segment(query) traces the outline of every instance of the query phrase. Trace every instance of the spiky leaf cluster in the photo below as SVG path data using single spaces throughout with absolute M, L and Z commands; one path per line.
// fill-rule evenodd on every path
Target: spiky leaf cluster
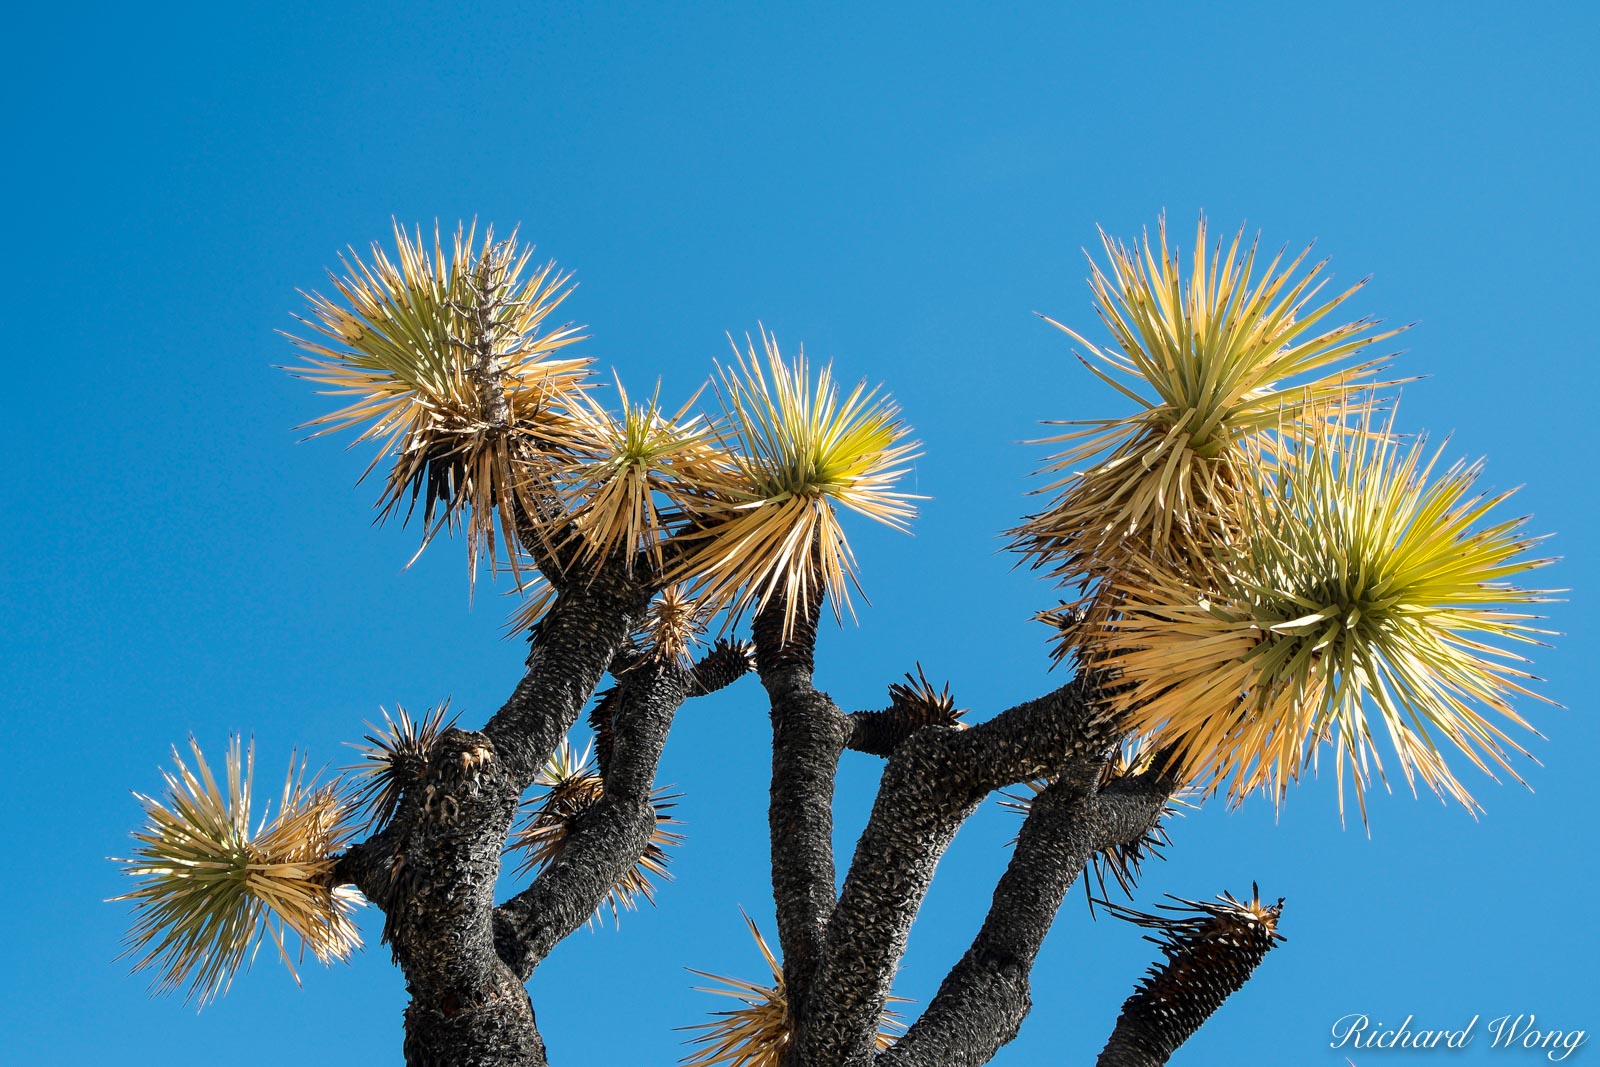
M 175 770 L 163 772 L 166 792 L 159 798 L 135 794 L 145 808 L 146 826 L 132 835 L 137 843 L 133 856 L 117 860 L 137 887 L 113 900 L 134 902 L 134 921 L 122 956 L 134 958 L 134 970 L 156 968 L 155 992 L 166 993 L 187 985 L 186 995 L 203 1005 L 227 990 L 235 973 L 269 936 L 298 982 L 285 933 L 292 933 L 321 963 L 345 959 L 361 942 L 349 913 L 360 898 L 347 888 L 335 888 L 332 875 L 336 855 L 356 827 L 337 783 L 318 785 L 292 757 L 277 812 L 267 812 L 252 826 L 254 747 L 233 736 L 225 758 L 225 784 L 219 784 L 195 739 L 190 739 L 193 769 L 173 750 Z
M 405 707 L 397 704 L 394 718 L 382 707 L 383 725 L 366 724 L 370 732 L 364 736 L 364 743 L 351 745 L 362 753 L 362 762 L 350 768 L 355 788 L 352 800 L 356 809 L 366 811 L 368 827 L 380 828 L 388 823 L 397 809 L 404 791 L 415 786 L 425 775 L 441 734 L 455 721 L 452 715 L 447 722 L 449 703 L 447 699 L 415 720 Z
M 700 1047 L 683 1058 L 684 1067 L 777 1067 L 793 1036 L 782 966 L 752 919 L 741 911 L 750 933 L 771 973 L 770 985 L 687 968 L 693 974 L 721 983 L 723 987 L 694 987 L 697 991 L 735 998 L 743 1003 L 739 1008 L 715 1013 L 713 1021 L 680 1028 L 690 1032 L 702 1031 L 686 1042 Z M 886 1006 L 882 1011 L 874 1047 L 882 1053 L 906 1030 L 897 1013 Z M 904 998 L 890 996 L 888 1002 L 908 1003 Z
M 937 725 L 962 729 L 966 724 L 960 719 L 969 709 L 957 708 L 948 683 L 937 689 L 926 677 L 922 667 L 918 662 L 915 676 L 908 672 L 903 683 L 891 683 L 888 688 L 891 709 L 902 716 L 914 719 L 921 725 Z
M 436 230 L 431 244 L 396 225 L 394 258 L 375 243 L 367 261 L 351 250 L 333 281 L 335 297 L 309 294 L 311 337 L 291 337 L 305 355 L 292 371 L 350 402 L 310 423 L 315 436 L 349 428 L 380 445 L 368 471 L 391 461 L 378 506 L 382 517 L 421 511 L 424 546 L 442 529 L 465 528 L 471 573 L 482 555 L 509 566 L 525 599 L 510 625 L 532 633 L 553 600 L 553 588 L 617 562 L 630 574 L 643 563 L 650 583 L 685 583 L 708 617 L 785 600 L 785 636 L 826 591 L 834 594 L 836 613 L 848 603 L 847 586 L 856 584 L 856 566 L 835 511 L 839 505 L 902 529 L 913 513 L 910 496 L 892 488 L 915 452 L 891 402 L 862 384 L 843 396 L 826 366 L 813 378 L 802 355 L 787 362 L 766 332 L 719 375 L 724 414 L 716 419 L 662 408 L 658 390 L 642 402 L 631 401 L 619 380 L 614 411 L 590 394 L 587 358 L 554 358 L 559 350 L 581 339 L 573 326 L 547 327 L 547 319 L 571 292 L 569 278 L 550 265 L 529 271 L 531 249 L 459 226 L 448 251 Z M 550 585 L 523 574 L 541 568 Z
M 1238 233 L 1228 247 L 1207 248 L 1206 223 L 1201 218 L 1187 275 L 1161 221 L 1157 241 L 1130 248 L 1101 233 L 1109 268 L 1090 261 L 1096 310 L 1115 340 L 1115 348 L 1097 347 L 1068 326 L 1046 319 L 1084 348 L 1084 366 L 1136 407 L 1133 415 L 1060 424 L 1079 428 L 1035 443 L 1067 446 L 1049 459 L 1041 472 L 1055 479 L 1036 492 L 1054 495 L 1048 507 L 1013 531 L 1014 547 L 1066 583 L 1091 583 L 1107 575 L 1178 560 L 1189 566 L 1237 528 L 1236 500 L 1249 484 L 1248 467 L 1263 450 L 1270 455 L 1281 441 L 1361 406 L 1357 390 L 1379 371 L 1381 360 L 1352 363 L 1349 357 L 1399 331 L 1375 332 L 1373 320 L 1362 319 L 1318 331 L 1317 327 L 1361 285 L 1316 305 L 1322 262 L 1295 277 L 1310 250 L 1284 264 L 1281 252 L 1256 276 L 1257 250 Z
M 1111 351 L 1089 347 L 1088 367 L 1138 405 L 1133 415 L 1091 422 L 1053 441 L 1071 446 L 1051 460 L 1053 502 L 1014 533 L 1015 547 L 1080 589 L 1081 600 L 1039 614 L 1055 630 L 1054 655 L 1104 674 L 1103 696 L 1132 735 L 1149 735 L 1168 752 L 1175 773 L 1238 798 L 1258 790 L 1279 800 L 1306 767 L 1316 767 L 1317 741 L 1333 740 L 1339 780 L 1349 765 L 1358 792 L 1383 769 L 1371 739 L 1380 720 L 1408 780 L 1473 805 L 1445 764 L 1441 749 L 1459 747 L 1477 767 L 1507 769 L 1507 753 L 1521 750 L 1493 720 L 1525 725 L 1508 704 L 1528 677 L 1496 642 L 1530 640 L 1529 616 L 1511 609 L 1543 599 L 1504 580 L 1543 561 L 1520 559 L 1533 540 L 1490 512 L 1503 498 L 1471 495 L 1476 466 L 1457 465 L 1429 483 L 1438 458 L 1400 449 L 1390 424 L 1374 425 L 1378 361 L 1351 362 L 1364 347 L 1390 336 L 1365 319 L 1330 328 L 1320 325 L 1355 289 L 1316 304 L 1321 263 L 1300 274 L 1305 253 L 1284 265 L 1280 254 L 1255 278 L 1256 253 L 1238 238 L 1207 251 L 1202 219 L 1187 278 L 1164 235 L 1131 250 L 1102 235 L 1111 266 L 1090 279 L 1100 314 L 1117 343 Z
M 1265 956 L 1284 937 L 1276 931 L 1283 901 L 1264 906 L 1255 887 L 1250 901 L 1239 901 L 1226 892 L 1210 903 L 1171 897 L 1173 904 L 1157 906 L 1170 914 L 1147 914 L 1101 900 L 1111 914 L 1156 932 L 1145 937 L 1160 947 L 1164 960 L 1152 966 L 1124 1007 L 1100 1063 L 1122 1062 L 1116 1053 L 1133 1050 L 1162 1063 L 1246 981 Z
M 616 385 L 621 412 L 612 415 L 590 396 L 578 412 L 581 460 L 568 474 L 573 528 L 584 558 L 591 561 L 622 553 L 630 570 L 636 557 L 643 556 L 661 571 L 663 542 L 704 501 L 728 495 L 733 478 L 718 438 L 717 427 L 699 415 L 689 414 L 693 399 L 673 415 L 663 414 L 658 391 L 645 402 L 631 403 L 619 379 Z
M 526 801 L 527 818 L 512 834 L 508 850 L 523 853 L 516 872 L 520 876 L 531 874 L 558 860 L 568 844 L 573 828 L 604 796 L 604 779 L 594 770 L 589 747 L 579 756 L 565 738 L 535 779 L 546 791 Z M 635 911 L 641 898 L 654 906 L 656 888 L 652 878 L 671 880 L 667 847 L 680 845 L 684 836 L 668 828 L 682 824 L 669 814 L 680 794 L 667 794 L 662 786 L 650 794 L 655 821 L 643 853 L 622 875 L 595 911 L 595 919 L 608 907 L 615 922 L 623 909 Z
M 691 653 L 707 626 L 702 605 L 690 596 L 685 586 L 675 583 L 663 589 L 650 604 L 636 638 L 648 656 L 659 662 L 676 664 L 685 668 L 691 666 Z
M 856 750 L 888 757 L 912 734 L 929 727 L 963 729 L 968 725 L 960 720 L 968 709 L 957 708 L 947 685 L 936 689 L 925 675 L 919 662 L 915 676 L 907 672 L 904 683 L 893 683 L 888 688 L 889 705 L 886 709 L 856 711 L 848 717 L 852 733 L 850 744 Z
M 786 635 L 819 596 L 830 597 L 836 614 L 850 606 L 848 586 L 858 586 L 855 561 L 839 521 L 836 504 L 903 531 L 914 514 L 913 496 L 893 488 L 917 450 L 891 401 L 860 382 L 843 399 L 827 365 L 813 379 L 802 351 L 791 362 L 782 356 L 774 337 L 762 330 L 760 355 L 751 341 L 745 353 L 735 348 L 735 364 L 721 369 L 718 386 L 737 485 L 724 499 L 710 501 L 683 539 L 685 552 L 674 576 L 689 581 L 708 611 L 760 609 L 776 596 L 783 598 Z
M 568 415 L 582 393 L 588 359 L 552 358 L 553 353 L 581 339 L 575 327 L 546 328 L 545 321 L 572 291 L 553 264 L 529 271 L 532 247 L 518 249 L 515 237 L 496 242 L 491 227 L 478 244 L 475 229 L 458 228 L 448 253 L 436 229 L 431 245 L 395 224 L 396 262 L 375 242 L 368 263 L 352 250 L 343 258 L 344 276 L 329 274 L 340 300 L 309 293 L 310 326 L 321 338 L 291 338 L 307 355 L 295 374 L 328 387 L 329 394 L 354 398 L 347 406 L 311 421 L 318 435 L 361 426 L 359 440 L 381 443 L 368 472 L 387 458 L 394 460 L 379 499 L 380 516 L 410 515 L 421 502 L 424 545 L 442 527 L 464 524 L 473 571 L 481 550 L 496 558 L 496 526 L 514 565 L 517 509 L 532 510 L 543 476 L 535 457 L 569 443 L 573 425 Z
M 1176 575 L 1119 589 L 1120 617 L 1102 626 L 1096 661 L 1120 680 L 1111 698 L 1124 708 L 1129 728 L 1159 735 L 1186 777 L 1225 784 L 1235 800 L 1258 789 L 1279 800 L 1307 766 L 1315 767 L 1318 741 L 1332 741 L 1340 783 L 1348 766 L 1359 799 L 1372 774 L 1384 771 L 1372 737 L 1381 723 L 1405 777 L 1470 806 L 1474 802 L 1445 764 L 1440 744 L 1458 749 L 1481 770 L 1510 769 L 1507 751 L 1525 752 L 1484 712 L 1527 729 L 1508 701 L 1530 677 L 1504 643 L 1532 641 L 1538 633 L 1520 608 L 1543 599 L 1541 593 L 1515 588 L 1506 580 L 1546 562 L 1525 555 L 1536 539 L 1522 534 L 1522 521 L 1493 514 L 1508 495 L 1475 493 L 1480 465 L 1458 463 L 1443 470 L 1421 440 L 1403 446 L 1386 430 L 1364 422 L 1353 434 L 1335 426 L 1293 448 L 1261 475 L 1243 510 L 1246 533 L 1227 548 L 1205 585 Z
M 719 637 L 708 652 L 701 656 L 691 669 L 690 678 L 694 692 L 701 694 L 713 693 L 732 684 L 748 673 L 757 669 L 754 643 L 747 641 L 735 641 Z

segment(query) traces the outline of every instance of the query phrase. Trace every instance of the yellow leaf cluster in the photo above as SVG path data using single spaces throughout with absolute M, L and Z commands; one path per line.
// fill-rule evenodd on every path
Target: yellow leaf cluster
M 277 812 L 252 827 L 254 750 L 232 737 L 225 758 L 225 786 L 219 784 L 196 741 L 190 741 L 195 766 L 191 769 L 174 749 L 175 770 L 164 772 L 167 790 L 162 798 L 139 796 L 148 822 L 132 835 L 138 844 L 132 857 L 118 860 L 126 874 L 138 880 L 136 888 L 114 900 L 134 902 L 134 920 L 124 955 L 135 957 L 134 969 L 157 968 L 155 991 L 165 993 L 187 984 L 187 995 L 203 1005 L 226 991 L 235 973 L 269 934 L 286 966 L 295 974 L 284 933 L 291 932 L 321 962 L 347 958 L 361 940 L 348 912 L 361 900 L 352 890 L 332 886 L 333 859 L 355 828 L 349 803 L 341 797 L 337 783 L 318 786 L 292 758 Z
M 1440 468 L 1440 455 L 1400 445 L 1390 421 L 1377 423 L 1380 360 L 1350 361 L 1365 347 L 1391 336 L 1366 318 L 1328 328 L 1325 319 L 1361 286 L 1317 304 L 1322 265 L 1274 257 L 1257 276 L 1257 252 L 1239 236 L 1208 249 L 1203 218 L 1186 274 L 1164 231 L 1131 249 L 1102 235 L 1110 267 L 1094 266 L 1090 285 L 1115 347 L 1102 350 L 1058 323 L 1088 354 L 1085 365 L 1135 406 L 1131 416 L 1087 422 L 1048 443 L 1069 445 L 1046 464 L 1052 503 L 1013 532 L 1014 546 L 1062 582 L 1080 586 L 1080 600 L 1040 614 L 1055 627 L 1060 648 L 1103 676 L 1105 693 L 1131 734 L 1147 736 L 1184 778 L 1238 799 L 1259 791 L 1281 802 L 1289 785 L 1317 763 L 1320 742 L 1331 742 L 1340 783 L 1349 768 L 1365 816 L 1363 788 L 1384 771 L 1372 735 L 1386 734 L 1408 783 L 1475 805 L 1446 765 L 1442 749 L 1455 748 L 1484 771 L 1509 768 L 1508 752 L 1525 753 L 1495 722 L 1528 726 L 1509 704 L 1530 678 L 1505 644 L 1533 640 L 1525 607 L 1545 598 L 1506 580 L 1546 562 L 1525 555 L 1535 541 L 1492 511 L 1510 494 L 1474 495 L 1479 464 Z

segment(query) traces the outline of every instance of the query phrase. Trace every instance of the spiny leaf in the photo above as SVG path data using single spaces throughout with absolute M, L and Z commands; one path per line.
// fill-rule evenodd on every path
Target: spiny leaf
M 523 852 L 516 874 L 526 876 L 557 860 L 568 845 L 573 828 L 604 796 L 604 780 L 594 771 L 590 747 L 578 755 L 565 738 L 535 779 L 547 791 L 524 802 L 528 813 L 524 823 L 512 835 L 508 850 Z M 667 847 L 681 844 L 684 836 L 668 828 L 682 824 L 668 814 L 681 794 L 666 794 L 667 786 L 653 790 L 650 798 L 655 820 L 643 854 L 626 870 L 600 904 L 591 920 L 598 919 L 604 909 L 609 908 L 614 922 L 620 918 L 620 909 L 635 910 L 641 898 L 654 906 L 656 889 L 652 876 L 669 880 Z
M 740 909 L 746 924 L 771 974 L 771 984 L 752 982 L 688 968 L 690 973 L 721 983 L 721 987 L 695 987 L 697 991 L 735 998 L 742 1002 L 743 1007 L 715 1013 L 713 1021 L 680 1028 L 689 1032 L 704 1031 L 686 1041 L 690 1044 L 703 1046 L 683 1058 L 684 1067 L 776 1067 L 793 1037 L 782 965 L 764 939 L 754 921 Z M 874 1044 L 878 1053 L 887 1049 L 906 1028 L 896 1012 L 884 1006 Z M 889 996 L 888 1002 L 910 1003 L 904 998 Z
M 1374 332 L 1374 320 L 1362 319 L 1317 332 L 1318 324 L 1360 288 L 1359 284 L 1318 305 L 1320 262 L 1295 279 L 1309 249 L 1285 264 L 1280 252 L 1255 280 L 1256 246 L 1244 247 L 1242 230 L 1224 253 L 1220 242 L 1207 254 L 1206 224 L 1201 217 L 1187 278 L 1175 249 L 1169 252 L 1163 218 L 1157 243 L 1128 248 L 1101 232 L 1110 272 L 1090 260 L 1097 311 L 1115 340 L 1115 348 L 1099 348 L 1068 327 L 1047 318 L 1089 353 L 1083 365 L 1137 406 L 1125 418 L 1061 424 L 1079 428 L 1035 443 L 1067 446 L 1049 459 L 1042 472 L 1055 479 L 1035 492 L 1055 494 L 1049 506 L 1012 531 L 1013 547 L 1066 583 L 1092 583 L 1131 564 L 1160 565 L 1174 558 L 1204 561 L 1212 544 L 1229 539 L 1238 526 L 1237 501 L 1250 482 L 1245 467 L 1264 451 L 1270 457 L 1278 441 L 1316 432 L 1319 421 L 1359 411 L 1369 401 L 1357 395 L 1382 366 L 1382 359 L 1352 364 L 1350 356 L 1400 331 Z
M 1104 901 L 1098 902 L 1116 916 L 1157 933 L 1145 938 L 1160 946 L 1164 959 L 1150 968 L 1133 995 L 1127 999 L 1100 1062 L 1122 1062 L 1121 1056 L 1134 1049 L 1139 1059 L 1163 1062 L 1207 1020 L 1231 994 L 1241 987 L 1272 948 L 1285 939 L 1276 930 L 1284 901 L 1264 906 L 1254 885 L 1252 899 L 1244 903 L 1225 893 L 1210 903 L 1171 898 L 1176 904 L 1157 906 L 1172 915 L 1147 914 Z
M 288 929 L 322 962 L 347 958 L 361 938 L 348 913 L 361 899 L 352 889 L 332 884 L 335 857 L 355 828 L 351 808 L 336 782 L 320 786 L 305 777 L 305 764 L 291 759 L 278 811 L 251 828 L 254 751 L 232 736 L 225 759 L 226 786 L 219 786 L 197 742 L 191 738 L 193 770 L 172 750 L 176 770 L 163 772 L 167 788 L 161 799 L 135 794 L 144 807 L 148 824 L 132 835 L 138 844 L 131 858 L 117 859 L 126 874 L 138 880 L 135 890 L 111 899 L 134 901 L 134 922 L 122 957 L 135 957 L 134 970 L 157 968 L 153 991 L 164 994 L 186 985 L 186 998 L 197 998 L 202 1006 L 227 990 L 235 973 L 269 934 L 290 972 L 299 980 L 285 940 Z
M 960 719 L 969 709 L 957 708 L 947 683 L 937 690 L 926 677 L 922 667 L 918 662 L 915 676 L 908 672 L 903 683 L 893 683 L 888 688 L 891 708 L 903 714 L 913 714 L 924 724 L 947 726 L 962 730 L 967 725 Z
M 836 618 L 849 603 L 847 585 L 858 585 L 854 559 L 835 510 L 835 503 L 903 531 L 914 514 L 913 496 L 893 488 L 918 449 L 888 398 L 860 383 L 843 398 L 826 365 L 813 380 L 803 353 L 785 361 L 774 338 L 763 330 L 760 356 L 751 342 L 746 353 L 735 348 L 735 365 L 721 369 L 719 387 L 736 478 L 732 489 L 699 503 L 695 520 L 681 536 L 684 553 L 671 577 L 687 582 L 711 614 L 727 608 L 733 616 L 754 605 L 759 612 L 775 595 L 784 598 L 786 637 L 806 608 L 825 592 L 833 601 Z
M 1393 436 L 1388 427 L 1376 428 L 1366 419 L 1353 435 L 1336 426 L 1285 451 L 1277 465 L 1259 468 L 1256 489 L 1246 498 L 1242 538 L 1222 554 L 1207 587 L 1191 576 L 1159 575 L 1116 588 L 1119 617 L 1103 622 L 1091 640 L 1095 664 L 1118 679 L 1110 694 L 1131 730 L 1151 733 L 1175 751 L 1176 771 L 1213 788 L 1225 782 L 1234 801 L 1259 789 L 1279 802 L 1306 767 L 1316 768 L 1319 742 L 1332 741 L 1341 789 L 1348 763 L 1365 818 L 1363 791 L 1373 772 L 1384 773 L 1371 736 L 1380 722 L 1413 791 L 1417 780 L 1472 809 L 1476 804 L 1447 767 L 1440 747 L 1454 747 L 1486 773 L 1495 765 L 1513 775 L 1507 750 L 1528 754 L 1483 712 L 1531 730 L 1509 703 L 1533 679 L 1504 643 L 1534 643 L 1540 634 L 1523 608 L 1547 600 L 1544 591 L 1519 589 L 1506 580 L 1551 561 L 1526 555 L 1538 540 L 1521 533 L 1522 522 L 1492 514 L 1509 494 L 1483 495 L 1472 489 L 1481 465 L 1458 463 L 1436 474 L 1440 453 L 1428 455 L 1421 439 L 1405 448 Z
M 374 242 L 369 264 L 352 251 L 342 259 L 345 276 L 330 275 L 340 300 L 308 293 L 312 318 L 303 320 L 320 338 L 289 337 L 307 354 L 293 372 L 354 401 L 309 423 L 319 435 L 362 426 L 358 440 L 381 443 L 368 472 L 389 456 L 394 460 L 378 503 L 381 517 L 410 513 L 421 500 L 424 545 L 443 527 L 465 523 L 472 572 L 482 551 L 495 561 L 497 520 L 509 561 L 515 566 L 515 510 L 536 513 L 528 498 L 547 491 L 542 462 L 555 462 L 571 441 L 570 411 L 583 389 L 588 359 L 551 359 L 554 352 L 584 338 L 570 325 L 546 331 L 544 321 L 570 295 L 569 276 L 557 273 L 552 263 L 527 273 L 532 247 L 518 249 L 515 237 L 497 243 L 490 228 L 479 247 L 474 229 L 458 228 L 448 254 L 436 230 L 430 251 L 419 230 L 412 236 L 395 224 L 398 265 Z
M 383 727 L 367 724 L 370 731 L 364 738 L 365 744 L 352 744 L 362 755 L 362 763 L 346 769 L 355 773 L 356 789 L 353 798 L 354 808 L 367 810 L 369 828 L 380 828 L 389 822 L 397 808 L 404 790 L 413 786 L 423 778 L 439 737 L 454 721 L 453 716 L 446 722 L 450 702 L 448 698 L 416 721 L 403 706 L 397 704 L 395 718 L 382 708 Z
M 636 556 L 644 555 L 658 573 L 663 567 L 662 543 L 699 501 L 729 493 L 734 477 L 719 446 L 717 428 L 699 415 L 689 416 L 691 401 L 673 415 L 664 414 L 659 402 L 659 389 L 644 403 L 631 403 L 619 379 L 617 387 L 621 413 L 610 415 L 589 394 L 575 410 L 577 452 L 584 458 L 573 470 L 567 491 L 575 536 L 581 541 L 583 558 L 600 561 L 621 552 L 630 571 Z
M 663 589 L 651 603 L 637 637 L 650 656 L 661 662 L 675 663 L 684 668 L 691 666 L 691 653 L 706 626 L 703 607 L 691 598 L 683 584 L 674 584 Z

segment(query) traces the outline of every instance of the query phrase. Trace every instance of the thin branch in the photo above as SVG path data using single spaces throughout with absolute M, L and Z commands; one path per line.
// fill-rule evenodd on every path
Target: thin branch
M 559 942 L 583 925 L 645 853 L 658 820 L 652 800 L 655 776 L 674 716 L 686 699 L 729 684 L 748 670 L 748 655 L 739 645 L 721 643 L 691 668 L 652 661 L 633 662 L 595 709 L 605 708 L 606 758 L 602 765 L 603 792 L 597 803 L 577 820 L 558 856 L 520 893 L 495 910 L 496 950 L 524 982 Z
M 625 674 L 612 700 L 611 749 L 601 798 L 575 822 L 560 853 L 525 889 L 495 910 L 494 922 L 497 950 L 524 982 L 555 945 L 587 922 L 644 853 L 657 820 L 651 797 L 655 774 L 674 715 L 688 695 L 688 673 L 673 664 L 640 667 Z

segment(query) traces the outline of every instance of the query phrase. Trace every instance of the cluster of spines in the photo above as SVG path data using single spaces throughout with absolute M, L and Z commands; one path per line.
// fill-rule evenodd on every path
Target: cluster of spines
M 1098 902 L 1114 915 L 1154 932 L 1145 936 L 1162 951 L 1163 959 L 1151 967 L 1127 1001 L 1099 1062 L 1105 1067 L 1121 1064 L 1130 1047 L 1142 1053 L 1125 1062 L 1163 1062 L 1209 1018 L 1231 994 L 1240 989 L 1271 949 L 1285 938 L 1276 930 L 1284 901 L 1264 905 L 1254 885 L 1250 901 L 1241 901 L 1226 892 L 1210 903 L 1171 897 L 1175 903 L 1158 905 L 1166 914 L 1149 914 L 1105 901 Z

